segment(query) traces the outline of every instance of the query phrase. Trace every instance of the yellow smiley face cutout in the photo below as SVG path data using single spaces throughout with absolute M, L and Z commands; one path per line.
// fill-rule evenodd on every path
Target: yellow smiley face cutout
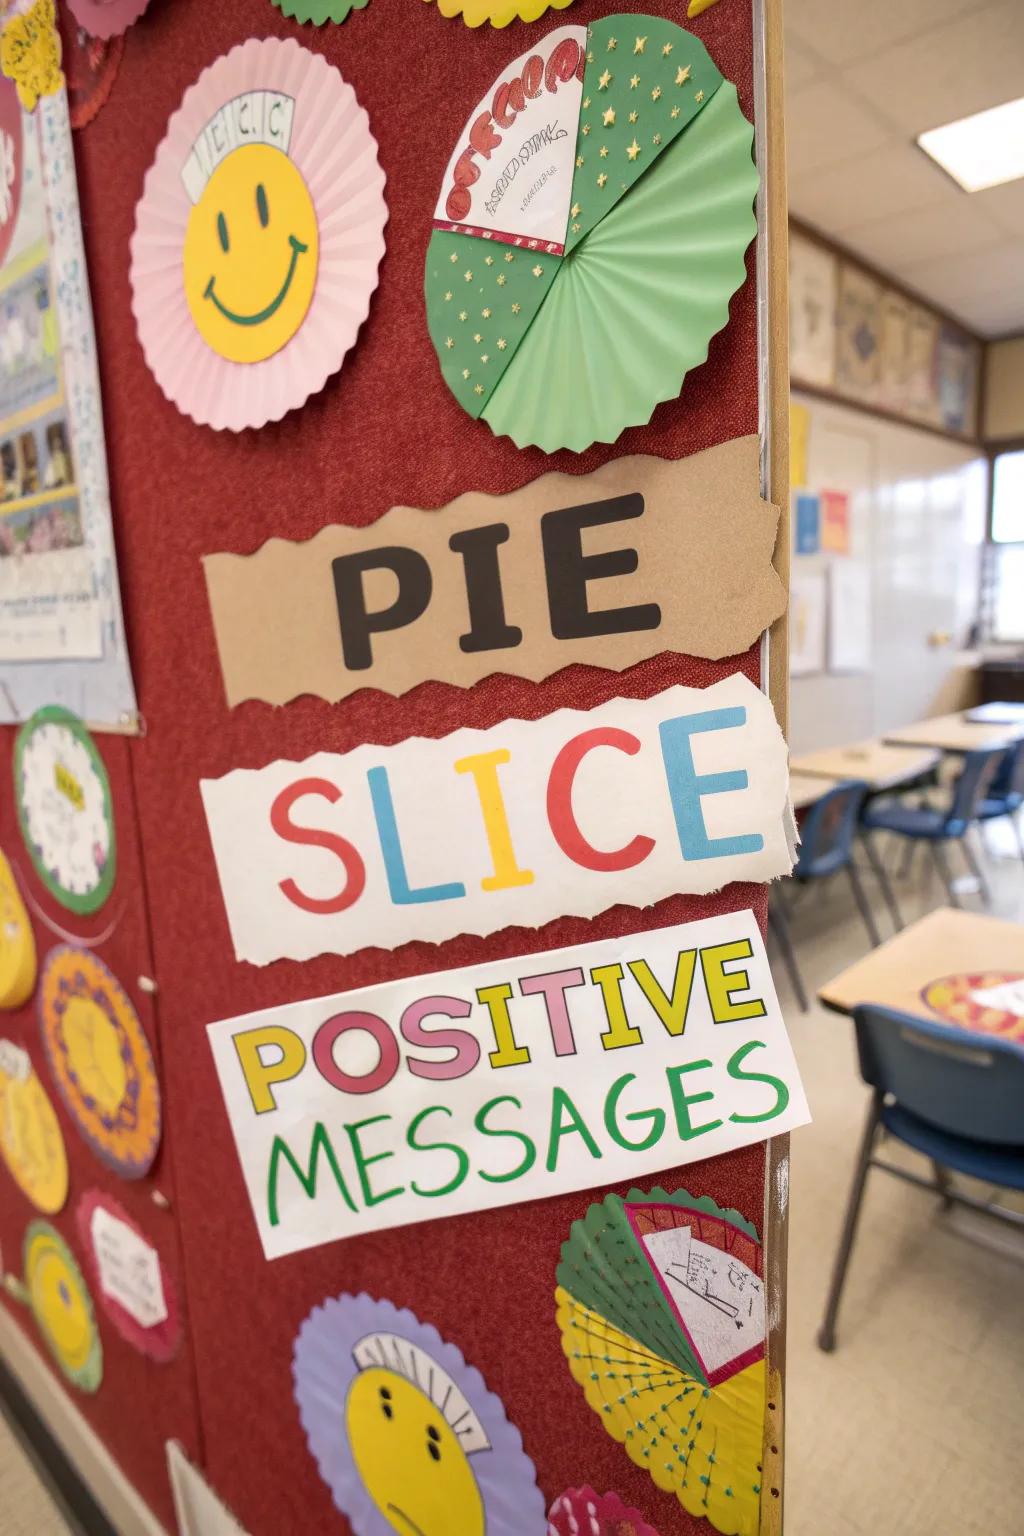
M 35 986 L 37 970 L 36 948 L 31 923 L 6 857 L 0 852 L 0 1009 L 17 1009 L 28 1000 Z
M 485 1513 L 480 1491 L 466 1455 L 456 1435 L 429 1397 L 411 1382 L 387 1368 L 364 1369 L 353 1381 L 346 1402 L 346 1426 L 353 1459 L 368 1494 L 398 1536 L 485 1536 Z
M 239 363 L 256 363 L 271 357 L 289 342 L 305 320 L 316 288 L 320 236 L 315 209 L 303 177 L 287 154 L 275 146 L 251 143 L 233 150 L 216 168 L 190 213 L 183 248 L 184 287 L 191 316 L 205 343 L 222 358 Z
M 0 1156 L 17 1184 L 36 1208 L 48 1214 L 57 1213 L 65 1203 L 68 1191 L 68 1165 L 64 1141 L 54 1108 L 40 1080 L 32 1069 L 24 1076 L 8 1074 L 0 1060 Z
M 68 1378 L 84 1391 L 96 1391 L 102 1377 L 102 1351 L 90 1295 L 81 1271 L 70 1250 L 55 1229 L 45 1222 L 38 1221 L 31 1224 L 26 1235 L 24 1289 L 35 1319 L 55 1359 Z

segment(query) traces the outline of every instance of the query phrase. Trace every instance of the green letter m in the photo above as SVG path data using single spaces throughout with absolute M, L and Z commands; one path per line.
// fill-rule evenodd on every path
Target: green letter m
M 325 1156 L 338 1188 L 350 1210 L 355 1212 L 357 1208 L 349 1194 L 333 1148 L 322 1123 L 316 1121 L 312 1139 L 307 1170 L 304 1172 L 287 1144 L 279 1135 L 275 1136 L 270 1155 L 267 1189 L 267 1203 L 270 1226 L 279 1225 L 278 1194 L 278 1176 L 280 1159 L 284 1158 L 303 1187 L 309 1199 L 315 1200 L 321 1153 Z

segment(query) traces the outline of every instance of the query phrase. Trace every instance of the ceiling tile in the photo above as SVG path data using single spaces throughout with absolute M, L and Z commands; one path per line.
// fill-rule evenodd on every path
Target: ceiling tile
M 900 277 L 912 264 L 929 260 L 941 260 L 957 266 L 965 254 L 991 249 L 999 244 L 1004 232 L 991 219 L 979 211 L 967 212 L 967 194 L 962 194 L 960 207 L 943 205 L 894 213 L 885 218 L 871 220 L 845 230 L 842 242 L 876 265 Z
M 880 147 L 887 137 L 887 130 L 877 116 L 861 104 L 854 94 L 831 82 L 823 82 L 792 91 L 787 98 L 787 137 L 789 170 L 798 174 L 868 153 Z
M 814 49 L 825 60 L 840 66 L 858 62 L 967 12 L 984 8 L 988 0 L 785 0 L 785 34 Z
M 992 336 L 1019 331 L 1024 325 L 1024 268 L 1019 240 L 1005 240 L 976 252 L 959 256 L 954 260 L 941 256 L 908 264 L 904 274 L 906 282 L 983 334 Z
M 829 234 L 841 236 L 845 230 L 865 222 L 914 209 L 943 205 L 953 212 L 963 194 L 917 147 L 902 141 L 892 141 L 880 149 L 838 165 L 790 176 L 789 193 L 791 212 Z
M 885 51 L 867 65 L 859 64 L 844 71 L 841 77 L 851 88 L 872 99 L 886 116 L 909 136 L 1019 96 L 1024 88 L 1024 3 L 1020 0 L 999 0 Z
M 1024 239 L 1024 178 L 971 195 L 971 205 L 975 204 L 1007 233 L 1019 235 Z M 1024 248 L 1020 256 L 1024 262 Z

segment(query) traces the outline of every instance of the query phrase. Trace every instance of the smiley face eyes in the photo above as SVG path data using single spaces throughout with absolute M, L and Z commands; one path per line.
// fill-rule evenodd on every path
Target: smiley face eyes
M 427 1428 L 427 1449 L 428 1453 L 435 1462 L 439 1462 L 441 1455 L 439 1443 L 440 1437 L 439 1431 L 432 1425 Z
M 381 1387 L 379 1391 L 379 1395 L 381 1402 L 381 1407 L 383 1414 L 386 1419 L 391 1420 L 394 1416 L 394 1410 L 391 1403 L 391 1391 L 386 1387 Z
M 256 189 L 256 206 L 260 224 L 263 229 L 268 227 L 270 216 L 268 199 L 264 185 L 260 182 Z M 223 252 L 227 254 L 230 248 L 230 241 L 227 221 L 223 212 L 218 212 L 217 219 L 217 231 L 220 245 Z

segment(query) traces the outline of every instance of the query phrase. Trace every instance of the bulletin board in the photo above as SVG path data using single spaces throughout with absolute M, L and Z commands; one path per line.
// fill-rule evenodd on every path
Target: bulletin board
M 572 665 L 539 682 L 493 674 L 467 689 L 428 681 L 397 698 L 364 688 L 335 705 L 306 694 L 279 708 L 254 699 L 227 708 L 201 561 L 211 551 L 253 552 L 272 536 L 303 542 L 330 522 L 365 528 L 396 506 L 440 508 L 468 489 L 505 496 L 549 470 L 579 476 L 628 453 L 674 460 L 761 431 L 767 489 L 785 486 L 785 224 L 762 198 L 759 239 L 746 250 L 747 278 L 684 392 L 610 446 L 543 454 L 469 421 L 443 381 L 422 315 L 423 262 L 438 188 L 453 135 L 508 60 L 559 19 L 588 23 L 613 8 L 584 0 L 531 26 L 470 28 L 420 0 L 372 0 L 340 26 L 300 27 L 267 0 L 154 0 L 127 38 L 109 100 L 76 138 L 78 178 L 96 329 L 122 600 L 144 734 L 134 739 L 101 738 L 118 816 L 120 866 L 112 899 L 87 930 L 142 1012 L 157 1056 L 164 1103 L 163 1152 L 145 1181 L 112 1183 L 179 1277 L 186 1326 L 181 1351 L 171 1366 L 146 1363 L 103 1324 L 103 1388 L 79 1406 L 159 1517 L 174 1529 L 162 1442 L 175 1437 L 251 1536 L 295 1530 L 317 1536 L 348 1530 L 309 1452 L 293 1400 L 292 1355 L 296 1331 L 314 1306 L 343 1292 L 387 1298 L 433 1324 L 480 1371 L 520 1433 L 547 1502 L 581 1483 L 617 1492 L 665 1536 L 708 1530 L 653 1484 L 604 1430 L 566 1370 L 553 1305 L 555 1264 L 572 1223 L 618 1185 L 371 1234 L 266 1262 L 259 1244 L 206 1034 L 209 1022 L 375 983 L 751 908 L 764 929 L 766 887 L 736 883 L 710 896 L 673 896 L 644 911 L 620 905 L 592 919 L 562 918 L 539 927 L 257 966 L 235 961 L 198 781 L 316 752 L 379 746 L 652 695 L 671 686 L 707 687 L 734 672 L 769 687 L 763 644 L 717 662 L 669 652 L 618 671 Z M 386 179 L 386 253 L 368 317 L 339 377 L 279 421 L 237 433 L 198 426 L 167 401 L 146 364 L 133 323 L 128 254 L 143 180 L 183 93 L 208 63 L 249 37 L 294 37 L 340 69 L 369 115 Z M 781 1332 L 784 1315 L 784 1138 L 651 1179 L 736 1211 L 765 1237 L 773 1319 L 762 1531 L 778 1529 L 781 1516 Z M 761 7 L 748 0 L 719 0 L 690 21 L 665 0 L 619 0 L 613 10 L 668 16 L 700 37 L 758 129 L 761 169 L 770 142 L 778 175 L 781 126 L 766 124 Z M 25 1206 L 0 1182 L 0 1238 L 5 1258 L 19 1246 Z M 65 1126 L 74 1192 L 104 1182 L 70 1124 Z M 772 637 L 769 663 L 777 714 L 784 712 L 784 629 Z M 759 370 L 758 276 L 771 321 Z M 10 805 L 0 799 L 2 846 L 19 846 Z M 31 1004 L 9 1026 L 34 1041 Z M 28 876 L 29 890 L 55 923 L 61 914 Z M 156 993 L 138 991 L 139 975 L 155 979 Z

